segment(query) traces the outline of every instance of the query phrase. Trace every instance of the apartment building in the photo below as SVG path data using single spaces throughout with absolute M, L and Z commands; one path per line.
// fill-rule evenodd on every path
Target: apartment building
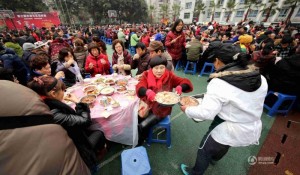
M 178 3 L 181 5 L 181 9 L 179 17 L 187 24 L 191 23 L 194 21 L 206 22 L 211 21 L 212 17 L 213 7 L 212 9 L 210 0 L 203 0 L 202 2 L 205 4 L 206 8 L 201 12 L 199 16 L 194 16 L 195 6 L 196 0 L 147 0 L 148 6 L 151 2 L 155 7 L 155 18 L 157 23 L 161 19 L 161 15 L 160 8 L 161 4 L 166 3 L 170 4 L 169 12 L 168 16 L 172 22 L 172 8 L 173 3 Z M 288 15 L 290 11 L 290 5 L 285 3 L 287 0 L 274 0 L 277 6 L 272 9 L 278 8 L 275 13 L 268 18 L 267 22 L 271 23 L 278 22 L 285 20 Z M 245 6 L 245 0 L 236 0 L 236 4 L 237 4 L 235 8 L 232 12 L 229 19 L 228 23 L 234 23 L 243 20 L 247 10 Z M 227 17 L 229 12 L 227 8 L 226 9 L 228 0 L 221 0 L 219 7 L 215 8 L 214 16 L 214 20 L 218 22 L 226 22 Z M 248 15 L 248 19 L 252 20 L 256 22 L 260 22 L 264 20 L 267 14 L 263 12 L 264 7 L 261 3 L 259 6 L 252 5 L 250 13 Z M 300 23 L 300 4 L 298 4 L 293 13 L 291 19 L 291 23 Z M 262 0 L 262 4 L 269 4 L 269 0 Z M 217 5 L 218 0 L 214 0 Z

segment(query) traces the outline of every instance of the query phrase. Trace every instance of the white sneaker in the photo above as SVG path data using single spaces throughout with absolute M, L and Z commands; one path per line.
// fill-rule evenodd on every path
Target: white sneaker
M 195 118 L 192 118 L 194 121 L 195 122 L 197 123 L 203 121 L 203 120 Z

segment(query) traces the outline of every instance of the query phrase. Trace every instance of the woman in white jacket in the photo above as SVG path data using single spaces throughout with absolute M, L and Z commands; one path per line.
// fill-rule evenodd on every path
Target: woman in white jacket
M 268 88 L 266 80 L 254 67 L 248 64 L 249 57 L 234 46 L 230 44 L 223 44 L 213 49 L 211 56 L 216 70 L 216 72 L 210 75 L 209 83 L 207 87 L 207 91 L 201 104 L 197 106 L 182 106 L 181 110 L 185 112 L 188 117 L 203 120 L 214 120 L 202 140 L 199 147 L 195 164 L 193 168 L 190 168 L 184 164 L 181 165 L 182 172 L 186 175 L 190 174 L 195 175 L 202 175 L 208 167 L 210 162 L 220 160 L 227 152 L 230 147 L 248 146 L 254 144 L 259 144 L 259 140 L 261 133 L 262 125 L 260 117 L 263 111 L 263 104 Z

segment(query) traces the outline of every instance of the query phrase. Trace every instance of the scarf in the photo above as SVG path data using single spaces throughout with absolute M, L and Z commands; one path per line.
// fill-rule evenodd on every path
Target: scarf
M 167 70 L 165 70 L 164 74 L 159 78 L 155 77 L 152 71 L 152 70 L 151 68 L 148 72 L 147 80 L 148 88 L 153 90 L 156 91 L 160 90 L 162 89 L 163 81 L 164 81 L 169 78 L 169 74 L 171 73 Z

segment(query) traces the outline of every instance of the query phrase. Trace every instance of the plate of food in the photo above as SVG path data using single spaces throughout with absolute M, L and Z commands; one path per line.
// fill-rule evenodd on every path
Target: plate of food
M 105 80 L 104 79 L 104 83 L 108 85 L 114 85 L 115 84 L 115 80 L 109 78 Z
M 165 106 L 172 106 L 178 103 L 180 98 L 179 95 L 173 92 L 164 91 L 162 92 L 158 92 L 155 97 L 155 101 L 157 101 L 160 105 Z
M 100 90 L 100 94 L 105 95 L 112 95 L 114 93 L 115 89 L 112 87 L 105 87 Z
M 104 78 L 96 78 L 93 82 L 97 84 L 103 84 L 105 80 Z
M 80 99 L 80 102 L 89 104 L 93 104 L 95 102 L 96 98 L 96 96 L 94 95 L 87 95 L 83 97 Z
M 128 80 L 124 79 L 121 79 L 117 80 L 116 84 L 119 86 L 126 86 L 128 84 Z
M 190 96 L 183 96 L 181 97 L 180 98 L 179 105 L 184 106 L 197 106 L 199 105 L 199 101 L 195 98 Z
M 126 93 L 127 92 L 127 88 L 124 86 L 120 86 L 116 87 L 116 92 L 121 93 Z
M 85 94 L 88 95 L 96 95 L 96 96 L 100 95 L 100 91 L 97 89 L 92 89 L 94 90 L 86 91 Z
M 83 89 L 84 93 L 88 92 L 89 91 L 97 90 L 97 86 L 95 85 L 90 85 L 88 86 L 87 86 Z

